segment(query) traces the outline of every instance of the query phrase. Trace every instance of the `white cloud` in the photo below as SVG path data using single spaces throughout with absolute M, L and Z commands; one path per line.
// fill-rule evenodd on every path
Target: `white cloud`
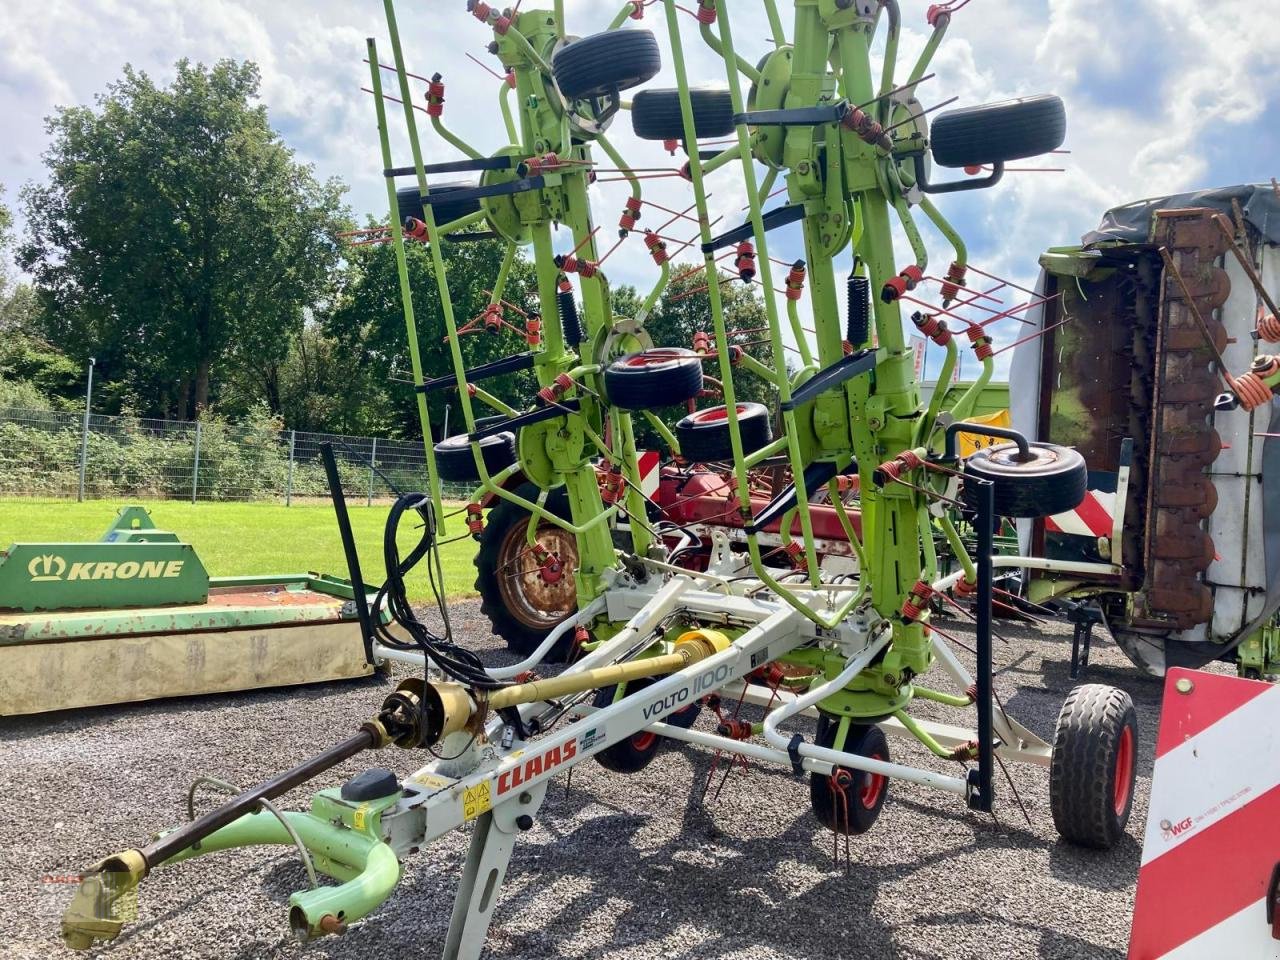
M 938 202 L 944 212 L 956 213 L 977 265 L 1030 286 L 1038 253 L 1050 245 L 1073 242 L 1111 205 L 1153 194 L 1214 184 L 1210 143 L 1226 135 L 1247 150 L 1249 130 L 1276 122 L 1275 92 L 1280 88 L 1280 19 L 1261 16 L 1251 0 L 1134 0 L 1121 6 L 1107 0 L 977 0 L 958 13 L 932 67 L 938 76 L 919 89 L 926 106 L 954 95 L 965 105 L 1031 93 L 1057 92 L 1068 102 L 1070 156 L 1061 158 L 1066 174 L 1010 173 L 996 190 Z M 379 4 L 328 0 L 294 3 L 239 0 L 8 0 L 0 17 L 0 111 L 7 123 L 0 154 L 0 179 L 13 195 L 21 182 L 39 177 L 44 118 L 59 104 L 88 103 L 130 62 L 165 81 L 175 60 L 254 59 L 263 70 L 262 92 L 273 122 L 320 176 L 338 175 L 349 183 L 355 212 L 382 211 L 385 197 L 372 102 L 359 88 L 368 84 L 364 37 L 375 36 L 384 61 L 391 57 Z M 466 12 L 463 0 L 398 5 L 406 59 L 416 73 L 441 71 L 448 86 L 445 122 L 484 153 L 504 143 L 494 80 L 464 55 L 492 63 L 484 48 L 491 35 Z M 711 179 L 713 217 L 723 215 L 722 228 L 740 222 L 744 203 L 741 171 L 734 164 Z M 690 77 L 696 82 L 722 81 L 724 68 L 682 13 L 683 41 Z M 612 279 L 648 290 L 656 274 L 635 239 L 605 265 Z M 758 4 L 734 13 L 734 33 L 743 56 L 753 61 L 767 48 L 768 29 Z M 658 145 L 636 141 L 624 116 L 615 124 L 612 141 L 636 167 L 676 167 Z M 611 245 L 626 192 L 625 184 L 596 187 L 591 198 L 603 248 Z M 925 0 L 903 0 L 902 76 L 927 35 Z M 598 0 L 567 0 L 572 32 L 585 35 L 606 27 L 618 6 Z M 693 202 L 688 185 L 675 178 L 645 180 L 645 196 L 676 210 Z M 664 17 L 656 4 L 640 24 L 657 34 L 667 66 L 654 85 L 674 85 Z M 397 164 L 410 160 L 399 106 L 389 103 Z M 793 232 L 771 237 L 773 255 L 787 262 L 802 254 Z M 429 160 L 456 157 L 423 123 L 422 140 Z M 933 230 L 922 226 L 937 273 L 951 258 Z M 695 226 L 683 220 L 668 232 L 690 237 Z

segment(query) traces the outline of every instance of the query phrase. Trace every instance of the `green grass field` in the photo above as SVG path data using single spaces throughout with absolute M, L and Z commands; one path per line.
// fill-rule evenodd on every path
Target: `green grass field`
M 176 501 L 88 501 L 0 500 L 0 551 L 13 542 L 72 542 L 99 539 L 115 517 L 118 508 L 132 502 L 143 502 L 157 527 L 177 533 L 180 539 L 193 544 L 211 576 L 320 572 L 346 577 L 348 573 L 331 505 L 295 505 L 290 507 L 269 503 L 194 503 Z M 363 577 L 371 584 L 380 584 L 385 576 L 382 558 L 383 529 L 389 507 L 383 505 L 349 507 Z M 475 571 L 472 562 L 477 544 L 468 537 L 440 548 L 446 588 L 449 597 L 474 596 Z M 417 602 L 429 601 L 425 564 L 420 565 L 409 580 L 410 598 Z M 399 539 L 402 556 L 411 548 L 419 534 L 408 518 L 402 521 Z M 462 517 L 451 518 L 448 523 L 449 539 L 465 532 Z

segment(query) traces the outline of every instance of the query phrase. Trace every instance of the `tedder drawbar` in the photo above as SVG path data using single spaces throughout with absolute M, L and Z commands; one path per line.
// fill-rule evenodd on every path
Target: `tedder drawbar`
M 472 835 L 443 955 L 479 957 L 517 837 L 534 824 L 551 779 L 590 758 L 623 775 L 647 766 L 665 738 L 723 751 L 808 776 L 816 819 L 845 836 L 870 829 L 895 778 L 954 794 L 974 810 L 992 810 L 996 758 L 1048 766 L 1054 824 L 1068 841 L 1105 849 L 1122 837 L 1132 804 L 1137 730 L 1129 696 L 1100 684 L 1077 688 L 1065 701 L 1052 747 L 1006 714 L 991 689 L 992 536 L 999 518 L 1052 515 L 1080 504 L 1086 467 L 1076 451 L 964 421 L 994 370 L 990 324 L 1017 311 L 977 310 L 985 294 L 966 285 L 967 251 L 930 198 L 996 183 L 1008 162 L 1058 149 L 1066 132 L 1062 102 L 1049 95 L 942 113 L 931 124 L 915 93 L 952 18 L 952 4 L 929 8 L 930 38 L 908 76 L 894 84 L 901 18 L 897 0 L 795 0 L 791 41 L 774 0 L 763 0 L 772 35 L 769 53 L 753 65 L 736 51 L 727 0 L 629 0 L 604 32 L 579 39 L 566 33 L 563 6 L 501 10 L 470 0 L 467 10 L 492 33 L 507 144 L 485 156 L 443 126 L 444 82 L 428 79 L 425 114 L 462 159 L 425 164 L 392 0 L 384 0 L 395 66 L 383 67 L 371 39 L 368 56 L 415 382 L 425 436 L 429 393 L 455 387 L 466 432 L 427 449 L 432 493 L 402 496 L 388 518 L 387 578 L 376 603 L 404 632 L 379 628 L 375 654 L 419 667 L 353 735 L 189 823 L 103 861 L 89 871 L 62 921 L 65 941 L 78 948 L 119 935 L 134 888 L 154 868 L 225 849 L 259 843 L 296 845 L 314 882 L 289 898 L 289 926 L 303 939 L 339 932 L 373 912 L 396 888 L 404 858 L 473 820 Z M 443 514 L 437 479 L 463 476 L 480 484 L 465 511 L 469 533 L 480 535 L 489 498 L 528 512 L 528 553 L 548 584 L 570 579 L 578 608 L 518 664 L 489 668 L 447 629 L 438 637 L 406 603 L 403 576 L 425 556 L 434 578 Z M 674 269 L 665 228 L 642 229 L 659 211 L 605 133 L 620 110 L 629 110 L 636 134 L 685 152 L 691 207 L 706 273 L 710 327 L 701 351 L 651 344 L 644 323 Z M 695 426 L 700 460 L 727 463 L 744 543 L 715 532 L 699 570 L 679 562 L 693 536 L 646 512 L 635 440 L 634 415 L 649 421 L 676 455 Z M 468 369 L 441 246 L 496 235 L 509 245 L 484 315 L 523 315 L 526 352 Z M 634 317 L 614 316 L 589 207 L 592 180 L 609 171 L 629 183 L 618 241 L 642 244 L 658 267 L 659 280 Z M 424 381 L 404 256 L 408 241 L 429 243 L 453 365 L 452 377 Z M 909 320 L 946 353 L 939 382 L 949 381 L 964 334 L 982 368 L 980 379 L 946 410 L 942 388 L 924 403 L 902 324 L 904 303 L 923 305 Z M 270 801 L 357 753 L 392 746 L 426 752 L 426 765 L 403 779 L 380 767 L 314 795 L 309 812 L 280 812 Z M 740 280 L 760 285 L 770 341 L 799 351 L 798 370 L 776 348 L 769 365 L 730 345 L 719 285 Z M 745 224 L 714 236 L 707 198 L 707 178 L 738 164 L 750 212 Z M 829 574 L 816 559 L 811 516 L 819 501 L 838 515 L 857 562 L 856 573 Z M 932 617 L 945 594 L 973 603 L 977 666 L 971 674 Z M 722 87 L 694 87 L 684 65 L 682 15 L 726 64 Z M 677 434 L 653 413 L 701 395 L 705 364 L 715 364 L 725 404 L 693 412 Z M 506 406 L 480 385 L 486 377 L 532 369 L 539 394 L 526 410 Z M 628 22 L 663 13 L 677 85 L 620 97 L 661 70 L 655 35 Z M 504 278 L 519 246 L 530 246 L 538 275 L 535 304 L 504 302 Z M 769 231 L 798 223 L 806 251 L 776 292 Z M 921 212 L 955 249 L 945 277 L 930 277 L 914 213 Z M 763 422 L 735 399 L 735 377 L 762 376 L 777 394 L 776 410 Z M 702 707 L 720 712 L 720 691 L 765 708 L 761 723 L 723 716 L 714 733 L 692 726 Z M 385 101 L 402 101 L 413 166 L 393 166 Z M 887 734 L 964 768 L 961 776 L 892 758 Z M 395 527 L 407 510 L 425 518 L 423 542 L 405 559 L 395 551 Z M 800 537 L 787 553 L 762 550 L 759 534 L 781 515 Z M 752 505 L 752 472 L 767 464 L 785 476 L 762 509 Z M 579 657 L 550 680 L 532 673 L 566 637 Z M 962 726 L 927 721 L 912 714 L 920 698 L 970 717 Z M 963 459 L 956 454 L 960 428 L 997 441 Z M 941 574 L 935 536 L 960 560 L 956 573 Z M 870 53 L 879 27 L 888 30 L 878 77 Z M 477 173 L 479 183 L 431 184 L 438 174 Z M 806 337 L 798 310 L 806 291 L 816 337 Z M 836 268 L 848 271 L 845 317 L 838 306 Z M 911 244 L 905 260 L 893 248 L 894 219 Z M 968 178 L 936 180 L 936 167 L 967 168 Z M 972 527 L 972 553 L 955 527 L 960 513 Z M 397 77 L 398 98 L 382 92 L 382 69 Z M 786 200 L 763 210 L 780 177 Z M 703 151 L 698 141 L 729 137 L 728 146 Z M 857 477 L 857 511 L 844 495 Z M 554 543 L 573 544 L 570 564 Z

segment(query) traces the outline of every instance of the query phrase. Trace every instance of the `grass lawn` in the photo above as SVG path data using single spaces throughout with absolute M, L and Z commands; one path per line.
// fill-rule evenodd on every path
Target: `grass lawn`
M 119 507 L 136 502 L 143 502 L 157 527 L 175 532 L 182 541 L 192 543 L 211 576 L 319 572 L 348 577 L 348 572 L 332 507 L 328 504 L 284 506 L 280 504 L 156 501 L 86 501 L 0 500 L 0 551 L 13 542 L 65 542 L 98 540 L 114 518 Z M 370 507 L 352 505 L 349 512 L 365 581 L 379 585 L 385 576 L 382 555 L 383 528 L 390 507 L 376 504 Z M 451 597 L 473 596 L 475 542 L 468 537 L 440 548 L 447 594 Z M 421 603 L 429 600 L 425 561 L 409 577 L 410 598 Z M 418 539 L 417 526 L 403 519 L 399 539 L 402 557 Z M 462 516 L 448 520 L 448 539 L 465 532 Z

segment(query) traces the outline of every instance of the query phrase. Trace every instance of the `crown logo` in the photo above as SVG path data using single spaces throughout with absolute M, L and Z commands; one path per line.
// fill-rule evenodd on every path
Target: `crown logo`
M 60 556 L 49 554 L 33 557 L 28 564 L 28 571 L 33 582 L 52 581 L 60 581 L 66 569 L 66 561 Z

